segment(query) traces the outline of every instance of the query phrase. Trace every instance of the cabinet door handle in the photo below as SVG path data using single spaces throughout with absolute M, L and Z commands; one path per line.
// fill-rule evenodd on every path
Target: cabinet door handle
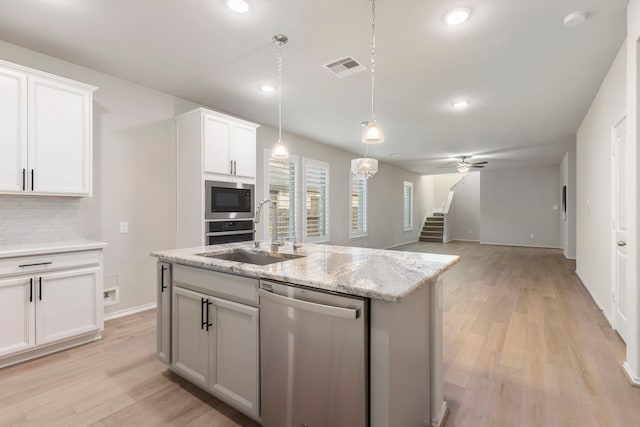
M 235 160 L 233 161 L 234 167 L 234 169 L 233 174 L 236 175 L 237 173 L 237 161 Z
M 31 169 L 31 191 L 34 191 L 34 169 Z
M 201 298 L 201 330 L 204 330 L 205 323 L 204 316 L 204 309 L 205 299 L 203 298 Z
M 22 170 L 22 190 L 25 191 L 26 189 L 26 170 L 24 167 Z
M 40 263 L 24 264 L 18 266 L 19 268 L 26 267 L 36 266 L 45 265 L 49 265 L 53 263 L 54 262 L 44 262 Z
M 231 160 L 230 163 L 230 174 L 233 174 L 233 160 Z
M 213 324 L 209 322 L 209 314 L 210 314 L 209 310 L 209 306 L 212 305 L 212 301 L 211 303 L 207 298 L 206 302 L 207 306 L 206 313 L 206 331 L 209 331 L 209 327 L 213 326 Z
M 42 298 L 42 277 L 37 278 L 39 279 L 39 299 L 41 302 Z
M 164 281 L 164 273 L 167 267 L 163 265 L 161 267 L 161 292 L 163 293 L 167 286 L 165 286 Z
M 30 278 L 30 287 L 29 302 L 33 302 L 33 278 Z

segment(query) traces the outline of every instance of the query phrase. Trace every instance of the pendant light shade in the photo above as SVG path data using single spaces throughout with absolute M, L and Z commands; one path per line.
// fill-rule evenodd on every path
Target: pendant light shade
M 289 152 L 286 146 L 282 141 L 282 46 L 288 42 L 288 38 L 284 35 L 278 34 L 273 36 L 272 40 L 278 45 L 278 116 L 279 122 L 278 135 L 278 139 L 272 150 L 272 158 L 281 159 L 287 159 L 289 156 Z
M 378 159 L 368 158 L 363 158 L 351 159 L 351 173 L 361 178 L 368 179 L 374 176 L 378 171 Z
M 289 152 L 287 148 L 284 143 L 280 140 L 278 140 L 278 141 L 274 146 L 272 150 L 272 158 L 279 159 L 287 159 L 289 156 Z
M 371 120 L 368 124 L 363 131 L 362 142 L 368 144 L 376 144 L 384 142 L 384 133 L 382 129 L 375 120 Z

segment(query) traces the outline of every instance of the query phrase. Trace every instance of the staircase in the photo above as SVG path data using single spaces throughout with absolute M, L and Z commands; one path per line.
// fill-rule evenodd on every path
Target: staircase
M 443 243 L 444 221 L 444 217 L 442 213 L 434 213 L 434 215 L 427 218 L 425 222 L 419 239 L 420 241 L 435 242 Z

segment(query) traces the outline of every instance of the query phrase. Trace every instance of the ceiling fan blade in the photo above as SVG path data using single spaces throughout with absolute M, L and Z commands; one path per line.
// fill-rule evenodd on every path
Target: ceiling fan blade
M 476 164 L 468 166 L 471 168 L 475 168 L 480 169 L 478 168 L 483 168 L 486 166 L 482 165 L 474 165 Z
M 488 161 L 483 161 L 481 162 L 476 162 L 471 165 L 484 165 L 488 164 Z

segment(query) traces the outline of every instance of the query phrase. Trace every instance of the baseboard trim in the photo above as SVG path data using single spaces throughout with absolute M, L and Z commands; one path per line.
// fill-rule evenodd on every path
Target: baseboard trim
M 574 273 L 583 287 L 587 292 L 595 305 L 596 305 L 603 315 L 603 316 L 611 328 L 615 330 L 611 321 L 608 316 L 606 312 L 594 297 L 594 296 L 591 290 L 587 284 L 580 275 L 577 269 Z
M 563 249 L 560 247 L 549 246 L 539 245 L 532 245 L 520 244 L 500 243 L 496 243 L 480 241 L 480 244 L 485 245 L 503 246 L 524 247 L 536 248 L 553 249 Z
M 443 403 L 440 412 L 437 417 L 432 418 L 432 427 L 443 427 L 446 423 L 449 413 L 449 409 L 446 403 L 446 401 L 443 401 Z
M 479 243 L 479 240 L 467 239 L 460 239 L 452 238 L 447 242 L 445 243 L 456 241 L 468 242 L 472 242 Z
M 414 240 L 404 243 L 402 243 L 390 246 L 383 248 L 383 250 L 386 250 L 396 248 L 401 246 L 405 246 L 406 245 L 415 243 L 419 241 L 420 240 Z
M 104 316 L 104 320 L 107 321 L 126 316 L 153 309 L 155 309 L 157 305 L 155 302 L 143 305 L 106 314 Z
M 640 389 L 640 378 L 636 376 L 635 376 L 627 362 L 626 360 L 624 363 L 623 361 L 622 367 L 625 373 L 627 378 L 633 387 L 639 387 Z

